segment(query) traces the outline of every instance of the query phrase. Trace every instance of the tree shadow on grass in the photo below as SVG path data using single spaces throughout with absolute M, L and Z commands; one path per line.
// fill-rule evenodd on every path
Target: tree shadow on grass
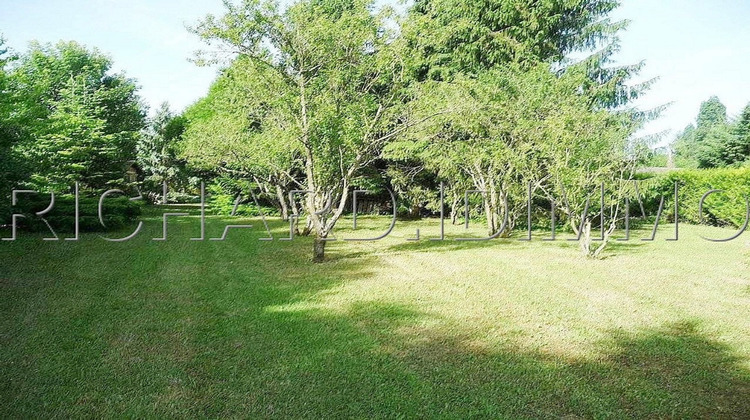
M 598 357 L 579 359 L 524 350 L 512 344 L 490 347 L 478 345 L 476 339 L 460 332 L 443 333 L 423 326 L 435 320 L 404 305 L 374 302 L 355 306 L 344 316 L 309 313 L 284 314 L 282 322 L 296 324 L 302 329 L 315 332 L 317 345 L 301 347 L 292 366 L 300 366 L 298 358 L 305 361 L 297 373 L 308 378 L 304 381 L 305 395 L 300 402 L 315 415 L 326 416 L 335 406 L 341 416 L 420 417 L 598 418 L 603 417 L 670 418 L 748 418 L 750 414 L 750 374 L 728 347 L 702 335 L 695 323 L 685 322 L 633 333 L 614 331 L 597 349 Z M 283 413 L 293 414 L 299 405 L 274 406 Z M 280 339 L 296 341 L 294 333 Z
M 545 241 L 542 236 L 536 236 L 530 241 L 523 241 L 516 237 L 478 241 L 457 241 L 453 239 L 447 239 L 443 241 L 437 241 L 425 240 L 404 242 L 389 246 L 387 251 L 397 253 L 420 253 L 449 252 L 476 249 L 489 248 L 520 250 L 529 249 L 542 250 L 548 247 L 570 250 L 572 254 L 580 254 L 580 243 L 563 238 L 552 241 Z M 614 240 L 609 242 L 602 255 L 604 259 L 629 254 L 648 252 L 648 243 L 632 240 L 627 242 Z M 593 246 L 598 246 L 596 241 Z
M 504 342 L 487 344 L 480 335 L 407 302 L 381 301 L 376 295 L 328 306 L 322 298 L 352 281 L 371 276 L 377 257 L 335 258 L 327 264 L 309 264 L 309 240 L 281 245 L 260 245 L 259 233 L 237 236 L 232 243 L 180 241 L 153 243 L 148 238 L 123 245 L 86 241 L 60 248 L 59 255 L 14 253 L 19 262 L 8 267 L 7 277 L 17 279 L 2 306 L 0 373 L 6 380 L 0 385 L 1 417 L 36 417 L 57 416 L 370 418 L 417 417 L 595 418 L 606 417 L 677 418 L 750 418 L 750 374 L 728 347 L 701 333 L 698 324 L 686 322 L 635 332 L 614 331 L 586 359 L 523 349 L 509 333 Z M 175 224 L 176 237 L 189 237 L 195 225 Z
M 449 339 L 438 337 L 413 350 L 409 357 L 421 360 L 423 368 L 442 366 L 433 380 L 439 383 L 450 383 L 443 390 L 445 399 L 463 395 L 471 395 L 459 405 L 462 412 L 469 406 L 484 415 L 508 417 L 585 418 L 611 417 L 644 418 L 747 418 L 750 413 L 750 377 L 726 347 L 700 335 L 691 324 L 678 324 L 632 334 L 615 332 L 609 341 L 602 344 L 602 360 L 578 360 L 527 352 L 511 348 L 478 351 L 459 338 Z M 424 354 L 432 355 L 424 361 Z
M 460 241 L 453 238 L 447 238 L 444 240 L 439 240 L 423 239 L 419 241 L 406 241 L 392 245 L 387 248 L 389 252 L 399 253 L 422 252 L 428 253 L 435 252 L 446 252 L 486 248 L 524 249 L 533 247 L 533 245 L 527 241 L 522 241 L 517 238 L 499 238 L 490 240 L 472 241 Z

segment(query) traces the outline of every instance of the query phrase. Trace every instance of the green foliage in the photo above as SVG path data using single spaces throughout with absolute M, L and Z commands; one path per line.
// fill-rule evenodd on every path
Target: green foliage
M 616 34 L 626 24 L 609 22 L 606 16 L 619 2 L 594 0 L 534 2 L 462 2 L 443 0 L 417 2 L 398 31 L 387 31 L 388 11 L 376 13 L 370 1 L 338 0 L 297 1 L 284 11 L 271 1 L 247 0 L 235 4 L 227 1 L 227 13 L 222 17 L 208 16 L 193 29 L 204 40 L 217 43 L 241 53 L 211 89 L 210 95 L 185 113 L 190 122 L 182 146 L 182 155 L 195 164 L 236 176 L 252 177 L 286 191 L 291 188 L 312 191 L 303 203 L 319 238 L 327 236 L 343 210 L 353 184 L 364 178 L 378 179 L 373 164 L 383 156 L 405 166 L 416 163 L 439 178 L 432 180 L 453 182 L 452 191 L 468 186 L 487 191 L 487 197 L 508 196 L 519 214 L 528 181 L 549 196 L 565 182 L 583 190 L 605 175 L 613 184 L 622 171 L 629 145 L 626 140 L 646 117 L 623 107 L 647 86 L 628 87 L 626 82 L 642 66 L 608 67 L 616 46 Z M 399 167 L 385 169 L 399 195 L 408 198 L 410 209 L 432 204 L 426 185 L 407 185 Z M 602 44 L 606 46 L 580 63 L 561 67 L 558 62 L 575 49 L 589 51 Z M 489 214 L 499 216 L 500 202 L 485 203 Z M 317 212 L 332 202 L 334 211 L 317 216 Z M 450 200 L 457 203 L 457 194 L 451 191 Z M 497 228 L 496 220 L 490 222 L 490 232 Z
M 557 68 L 575 66 L 586 72 L 588 77 L 579 87 L 600 106 L 612 108 L 625 106 L 644 92 L 653 81 L 635 84 L 628 81 L 641 70 L 643 64 L 613 66 L 612 58 L 619 48 L 617 33 L 627 27 L 628 21 L 613 22 L 607 16 L 621 3 L 616 0 L 551 0 L 542 2 L 526 0 L 501 1 L 497 0 L 468 1 L 452 0 L 421 0 L 416 2 L 402 28 L 404 44 L 409 52 L 405 56 L 407 68 L 417 80 L 449 80 L 459 74 L 474 76 L 484 71 L 511 63 L 519 63 L 525 68 L 532 68 L 540 62 L 558 64 Z M 580 62 L 571 64 L 566 57 L 573 52 L 592 53 Z
M 697 126 L 689 125 L 676 139 L 674 145 L 678 166 L 686 168 L 718 168 L 732 166 L 740 166 L 750 159 L 750 106 L 745 108 L 736 122 L 727 121 L 726 107 L 715 96 L 702 103 L 697 120 Z
M 647 208 L 647 212 L 651 215 L 655 215 L 658 210 L 659 201 L 661 196 L 665 196 L 665 203 L 664 214 L 672 221 L 674 217 L 673 202 L 675 181 L 679 186 L 680 219 L 685 222 L 698 224 L 701 218 L 698 211 L 701 198 L 710 190 L 719 189 L 725 192 L 718 194 L 713 194 L 707 198 L 704 207 L 704 222 L 718 226 L 731 226 L 738 227 L 744 224 L 746 213 L 745 197 L 750 197 L 750 168 L 741 168 L 737 169 L 721 168 L 722 169 L 686 170 L 675 171 L 643 181 L 643 194 Z
M 732 148 L 734 137 L 731 133 L 730 128 L 724 123 L 720 124 L 700 127 L 695 131 L 695 142 L 697 163 L 699 168 L 714 168 L 726 166 L 736 162 L 736 159 L 744 160 L 746 156 L 736 156 L 736 152 Z
M 163 103 L 151 120 L 148 129 L 144 130 L 136 145 L 136 161 L 144 175 L 144 186 L 147 191 L 160 192 L 164 181 L 172 188 L 178 187 L 178 180 L 186 178 L 185 162 L 177 158 L 177 145 L 186 128 L 186 119 L 181 116 L 176 116 L 171 112 L 167 103 Z
M 648 148 L 642 155 L 641 165 L 647 167 L 657 167 L 661 168 L 668 167 L 670 162 L 669 159 L 669 149 L 665 147 L 659 147 L 654 149 Z
M 7 66 L 13 59 L 4 45 L 4 39 L 0 38 L 0 221 L 7 220 L 10 213 L 10 193 L 13 185 L 23 177 L 24 171 L 17 156 L 12 149 L 18 140 L 18 130 L 13 121 L 14 103 L 11 99 L 11 96 Z
M 733 132 L 729 142 L 727 144 L 726 150 L 727 160 L 734 162 L 747 162 L 750 158 L 750 103 L 744 109 L 734 125 Z
M 269 85 L 269 79 L 274 80 L 272 74 L 242 56 L 225 69 L 211 88 L 208 95 L 186 110 L 184 115 L 188 126 L 179 147 L 180 155 L 199 168 L 255 175 L 263 178 L 270 176 L 278 180 L 284 177 L 283 171 L 293 171 L 296 156 L 299 152 L 299 147 L 293 140 L 294 132 L 286 131 L 291 128 L 283 115 L 292 100 L 288 97 L 278 96 L 282 87 Z
M 675 163 L 677 167 L 682 168 L 694 169 L 698 167 L 697 154 L 695 144 L 695 127 L 693 124 L 689 124 L 676 138 L 672 146 L 675 152 Z
M 412 67 L 419 79 L 447 80 L 455 73 L 477 73 L 482 70 L 510 62 L 561 60 L 570 52 L 594 46 L 623 27 L 624 23 L 611 23 L 605 16 L 619 5 L 619 1 L 609 0 L 538 1 L 522 0 L 503 1 L 497 0 L 465 1 L 458 0 L 417 0 L 410 12 L 410 20 L 404 25 L 404 35 L 413 54 L 405 58 L 413 61 Z
M 167 199 L 168 203 L 173 204 L 197 204 L 201 202 L 200 195 L 195 195 L 188 193 L 179 191 L 175 191 L 169 190 L 167 195 Z
M 79 226 L 80 232 L 101 232 L 120 229 L 128 225 L 132 225 L 141 214 L 142 202 L 138 201 L 132 201 L 127 197 L 107 197 L 103 203 L 103 218 L 106 226 L 101 225 L 98 214 L 99 197 L 89 197 L 81 196 L 79 200 Z M 19 220 L 19 227 L 24 230 L 38 232 L 47 232 L 52 235 L 43 220 L 34 214 L 46 209 L 50 205 L 48 195 L 42 194 L 38 195 L 25 195 L 19 199 L 17 206 L 13 207 L 12 212 L 26 216 Z M 56 233 L 63 232 L 67 233 L 74 232 L 75 226 L 75 197 L 71 195 L 56 195 L 55 200 L 55 206 L 51 212 L 43 216 Z
M 713 96 L 706 101 L 702 103 L 699 112 L 697 119 L 697 129 L 707 129 L 719 125 L 725 124 L 727 121 L 726 107 L 717 96 Z
M 185 156 L 199 163 L 218 163 L 221 168 L 244 175 L 258 176 L 279 187 L 291 181 L 298 188 L 309 192 L 303 203 L 317 238 L 326 238 L 344 211 L 354 181 L 378 158 L 381 148 L 413 123 L 404 105 L 408 100 L 399 45 L 392 42 L 396 34 L 388 28 L 389 8 L 375 14 L 372 0 L 329 0 L 299 1 L 282 10 L 274 1 L 244 0 L 236 4 L 226 1 L 227 11 L 223 17 L 208 16 L 193 29 L 207 43 L 217 43 L 238 52 L 240 56 L 220 80 L 216 89 L 220 111 L 198 109 L 194 114 L 212 116 L 206 122 L 186 132 Z M 316 251 L 315 258 L 322 259 L 322 244 Z M 221 83 L 237 86 L 228 91 Z M 221 140 L 204 142 L 211 135 Z
M 84 188 L 102 188 L 123 184 L 126 162 L 135 158 L 135 142 L 144 124 L 145 113 L 137 95 L 135 82 L 121 74 L 110 74 L 111 60 L 96 50 L 89 50 L 74 42 L 62 42 L 53 46 L 32 43 L 29 51 L 22 56 L 10 75 L 10 90 L 15 109 L 13 121 L 17 127 L 21 127 L 20 140 L 15 148 L 24 159 L 33 163 L 29 182 L 35 187 L 57 191 L 68 191 L 74 182 L 80 182 Z
M 177 147 L 179 156 L 188 161 L 191 166 L 216 176 L 252 179 L 268 191 L 275 190 L 275 199 L 285 219 L 288 215 L 287 195 L 289 190 L 298 189 L 301 170 L 301 149 L 287 113 L 292 111 L 294 99 L 281 94 L 288 88 L 278 83 L 272 86 L 271 82 L 276 76 L 265 67 L 255 65 L 246 57 L 241 56 L 222 72 L 210 89 L 209 94 L 185 111 L 186 130 Z
M 416 87 L 415 102 L 422 111 L 451 107 L 451 111 L 429 122 L 426 129 L 410 133 L 410 138 L 388 147 L 386 157 L 399 161 L 417 158 L 430 170 L 454 184 L 452 190 L 480 189 L 489 233 L 494 234 L 507 216 L 510 230 L 525 211 L 528 184 L 533 184 L 534 194 L 547 200 L 589 192 L 605 181 L 612 190 L 625 177 L 640 148 L 627 140 L 650 115 L 627 108 L 628 104 L 648 88 L 650 82 L 633 85 L 628 82 L 642 68 L 642 63 L 630 66 L 612 66 L 611 58 L 618 48 L 616 35 L 628 22 L 611 22 L 607 16 L 620 2 L 590 0 L 533 2 L 524 0 L 467 2 L 451 0 L 416 1 L 403 26 L 403 41 L 408 51 L 405 55 L 413 79 L 425 82 Z M 566 199 L 554 202 L 566 214 L 581 214 L 583 203 L 570 205 Z M 574 50 L 592 54 L 578 63 L 570 63 L 564 58 Z M 455 193 L 451 193 L 454 204 L 458 201 Z
M 426 209 L 439 211 L 439 185 L 436 185 L 435 174 L 425 169 L 425 167 L 415 162 L 399 162 L 395 159 L 390 166 L 386 169 L 386 173 L 397 199 L 397 203 L 398 207 L 397 212 L 399 216 L 404 216 L 412 218 L 417 218 L 421 216 L 421 210 Z
M 259 216 L 261 213 L 266 216 L 275 215 L 279 214 L 278 209 L 268 206 L 266 201 L 259 200 L 260 208 L 255 204 L 251 194 L 247 191 L 249 186 L 247 182 L 225 177 L 220 177 L 207 187 L 207 205 L 211 214 L 226 216 L 231 215 L 235 209 L 238 195 L 240 200 L 235 213 L 236 216 Z
M 427 112 L 443 103 L 457 104 L 453 112 L 438 117 L 411 133 L 410 137 L 387 148 L 387 156 L 395 160 L 417 157 L 432 171 L 451 183 L 466 178 L 473 189 L 485 191 L 485 208 L 490 233 L 494 233 L 499 226 L 500 210 L 507 212 L 511 228 L 525 210 L 529 182 L 543 194 L 563 196 L 562 186 L 572 195 L 593 190 L 606 179 L 613 183 L 620 179 L 622 167 L 626 161 L 627 137 L 638 124 L 628 114 L 592 109 L 590 99 L 578 93 L 578 88 L 587 76 L 576 67 L 559 76 L 551 72 L 548 65 L 541 64 L 527 69 L 511 66 L 499 67 L 473 78 L 457 76 L 451 83 L 432 82 L 426 85 L 418 103 Z M 502 205 L 506 197 L 509 203 L 508 209 Z
M 750 143 L 750 104 L 748 104 L 743 110 L 737 122 L 736 133 L 741 139 L 745 140 Z

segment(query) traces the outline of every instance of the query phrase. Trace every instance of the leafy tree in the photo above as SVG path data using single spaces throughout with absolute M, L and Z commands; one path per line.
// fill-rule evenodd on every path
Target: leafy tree
M 399 54 L 386 20 L 388 10 L 373 15 L 374 3 L 368 0 L 301 0 L 283 10 L 273 1 L 244 0 L 236 4 L 226 1 L 227 13 L 220 18 L 209 15 L 193 29 L 206 42 L 216 42 L 247 59 L 247 71 L 256 73 L 267 80 L 254 94 L 268 102 L 256 116 L 260 138 L 277 138 L 285 150 L 294 150 L 299 156 L 303 176 L 301 189 L 307 191 L 303 204 L 315 234 L 313 261 L 323 260 L 326 241 L 346 207 L 348 197 L 358 173 L 377 159 L 383 146 L 414 123 L 404 106 L 407 97 Z
M 385 173 L 389 180 L 394 192 L 398 197 L 399 213 L 410 218 L 419 218 L 423 209 L 439 210 L 439 185 L 435 185 L 435 174 L 428 170 L 416 160 L 414 155 L 408 155 L 401 161 L 395 160 L 386 168 Z M 451 216 L 452 222 L 456 223 L 457 212 L 453 212 Z M 454 204 L 451 209 L 457 208 Z
M 713 96 L 701 104 L 696 129 L 691 125 L 675 139 L 675 148 L 682 167 L 714 168 L 737 165 L 746 161 L 750 156 L 750 140 L 747 133 L 750 122 L 750 107 L 746 108 L 735 123 L 730 123 L 727 118 L 726 108 L 717 97 Z
M 677 166 L 683 168 L 697 168 L 698 164 L 697 161 L 695 132 L 695 127 L 693 124 L 689 124 L 680 134 L 678 134 L 673 144 L 675 152 Z
M 449 80 L 456 74 L 475 76 L 483 71 L 513 63 L 520 64 L 522 68 L 534 67 L 540 62 L 554 63 L 558 71 L 571 66 L 580 67 L 589 75 L 580 88 L 598 106 L 610 108 L 625 107 L 649 88 L 653 80 L 635 84 L 628 81 L 643 68 L 644 62 L 633 65 L 613 65 L 612 56 L 620 49 L 617 34 L 628 26 L 628 21 L 613 21 L 607 16 L 620 5 L 620 0 L 550 0 L 541 2 L 534 0 L 485 0 L 468 2 L 459 0 L 418 0 L 410 10 L 402 28 L 404 42 L 409 53 L 404 56 L 412 75 L 419 80 Z M 571 63 L 567 56 L 574 52 L 591 54 L 578 63 Z M 650 117 L 656 116 L 661 108 L 656 108 Z
M 733 132 L 734 135 L 727 147 L 727 158 L 733 163 L 742 163 L 750 160 L 750 103 L 743 110 L 736 123 Z
M 743 110 L 737 122 L 736 133 L 738 136 L 744 139 L 746 138 L 750 138 L 750 104 L 748 104 Z
M 211 87 L 208 95 L 186 110 L 187 128 L 180 146 L 181 155 L 198 168 L 208 171 L 217 171 L 223 176 L 252 179 L 268 197 L 277 202 L 283 218 L 287 219 L 290 213 L 297 214 L 296 203 L 288 200 L 288 193 L 292 190 L 302 188 L 302 178 L 301 152 L 285 130 L 290 126 L 273 122 L 284 123 L 272 114 L 274 108 L 286 106 L 293 99 L 280 97 L 278 88 L 268 85 L 273 76 L 268 70 L 255 66 L 245 57 L 240 56 L 225 70 Z M 267 89 L 276 90 L 275 95 L 265 94 Z M 265 118 L 271 119 L 263 124 Z
M 702 103 L 697 118 L 697 127 L 692 139 L 693 143 L 688 145 L 694 148 L 696 161 L 699 168 L 711 168 L 725 166 L 725 162 L 724 149 L 729 141 L 730 134 L 727 125 L 727 119 L 726 108 L 716 96 L 713 96 Z
M 10 195 L 13 184 L 17 183 L 22 177 L 24 172 L 18 157 L 12 150 L 18 139 L 18 130 L 13 121 L 14 103 L 12 99 L 12 95 L 7 66 L 14 58 L 4 45 L 5 41 L 0 36 L 0 222 L 4 222 L 9 215 Z
M 724 123 L 720 124 L 705 126 L 696 130 L 695 137 L 696 157 L 699 168 L 712 168 L 723 167 L 733 163 L 736 157 L 730 149 L 734 139 L 729 126 Z
M 81 78 L 71 78 L 69 82 L 60 87 L 57 99 L 43 126 L 34 132 L 33 143 L 24 145 L 24 150 L 31 158 L 40 163 L 34 170 L 31 180 L 38 186 L 46 187 L 56 191 L 64 191 L 76 182 L 80 182 L 88 187 L 103 187 L 111 180 L 123 177 L 124 164 L 112 165 L 112 161 L 117 162 L 120 151 L 117 147 L 115 136 L 105 132 L 106 121 L 96 116 L 94 111 L 87 104 L 87 93 L 83 87 Z
M 608 22 L 605 15 L 619 3 L 615 1 L 486 2 L 474 3 L 443 0 L 419 1 L 397 34 L 387 30 L 386 15 L 371 13 L 372 3 L 362 0 L 301 0 L 282 11 L 271 1 L 245 0 L 237 4 L 226 2 L 228 13 L 219 19 L 210 15 L 193 30 L 205 40 L 240 56 L 215 85 L 206 103 L 196 105 L 185 138 L 183 154 L 194 162 L 242 174 L 278 174 L 309 193 L 302 202 L 315 233 L 314 260 L 322 260 L 326 240 L 345 208 L 350 190 L 386 150 L 389 158 L 408 163 L 418 157 L 428 172 L 436 173 L 439 180 L 482 188 L 490 233 L 498 231 L 501 210 L 518 216 L 527 181 L 551 196 L 564 181 L 582 190 L 593 185 L 584 169 L 601 168 L 596 174 L 614 181 L 622 172 L 628 147 L 626 140 L 644 116 L 624 106 L 646 86 L 628 87 L 626 82 L 641 66 L 608 67 L 614 43 L 577 64 L 554 68 L 548 61 L 560 61 L 570 51 L 589 48 L 612 37 L 625 24 Z M 388 170 L 393 185 L 417 202 L 430 201 L 417 189 L 403 185 L 403 172 Z M 512 197 L 513 209 L 502 206 L 503 197 Z M 455 206 L 459 197 L 454 188 L 450 198 Z
M 718 97 L 713 96 L 702 103 L 700 109 L 697 119 L 697 130 L 706 129 L 716 126 L 726 124 L 727 120 L 727 111 L 725 106 Z
M 585 72 L 572 70 L 559 77 L 551 72 L 548 65 L 541 64 L 525 70 L 517 66 L 499 67 L 473 78 L 456 77 L 451 84 L 426 85 L 433 95 L 424 95 L 425 99 L 463 104 L 456 112 L 439 116 L 419 130 L 412 132 L 413 138 L 408 144 L 396 143 L 387 148 L 393 158 L 415 154 L 425 162 L 428 168 L 458 179 L 466 177 L 474 189 L 481 191 L 489 235 L 498 234 L 503 221 L 507 221 L 505 234 L 509 234 L 520 218 L 525 217 L 529 184 L 542 196 L 555 201 L 557 207 L 569 216 L 582 217 L 583 209 L 559 199 L 566 190 L 571 194 L 587 194 L 598 187 L 598 182 L 608 180 L 610 186 L 615 186 L 626 160 L 627 140 L 636 124 L 628 113 L 613 113 L 606 110 L 591 110 L 590 98 L 578 93 L 578 88 L 587 77 Z M 570 217 L 573 230 L 579 230 L 580 220 L 573 222 L 574 217 Z M 433 109 L 438 105 L 428 102 L 422 108 Z
M 151 119 L 149 126 L 141 135 L 136 146 L 137 163 L 146 176 L 144 180 L 147 188 L 151 191 L 158 191 L 163 182 L 173 183 L 179 177 L 184 164 L 177 157 L 177 144 L 186 128 L 185 117 L 177 116 L 170 110 L 169 105 L 165 102 L 159 108 Z
M 572 164 L 569 156 L 548 153 L 551 145 L 561 144 L 560 139 L 580 130 L 585 133 L 595 132 L 594 127 L 600 126 L 604 132 L 597 138 L 581 135 L 593 144 L 606 139 L 612 149 L 602 146 L 610 163 L 618 165 L 628 145 L 625 141 L 647 115 L 626 108 L 627 104 L 648 88 L 650 82 L 630 87 L 627 82 L 643 65 L 611 67 L 611 56 L 617 49 L 616 34 L 627 22 L 612 22 L 605 16 L 620 3 L 616 1 L 533 2 L 521 0 L 505 2 L 495 1 L 463 2 L 448 0 L 417 1 L 404 25 L 404 41 L 411 50 L 408 55 L 416 80 L 432 80 L 444 86 L 430 89 L 436 96 L 425 109 L 434 108 L 445 102 L 471 104 L 462 112 L 444 117 L 411 146 L 394 145 L 389 149 L 390 157 L 398 159 L 416 151 L 428 167 L 439 174 L 449 174 L 456 179 L 463 177 L 478 190 L 487 191 L 481 196 L 490 234 L 497 233 L 505 214 L 509 219 L 507 234 L 525 208 L 527 183 L 551 192 L 556 189 L 547 184 L 551 178 L 549 159 L 565 159 Z M 577 50 L 589 50 L 601 44 L 606 46 L 579 63 L 561 65 L 567 53 Z M 585 166 L 598 161 L 592 154 L 575 164 Z M 564 120 L 574 114 L 578 119 Z M 603 111 L 618 108 L 617 113 Z
M 28 159 L 34 162 L 31 182 L 38 187 L 60 190 L 70 188 L 72 182 L 81 182 L 83 187 L 100 188 L 123 183 L 125 163 L 135 158 L 135 144 L 145 120 L 144 107 L 136 93 L 137 89 L 135 82 L 121 74 L 110 74 L 111 60 L 96 50 L 89 50 L 74 42 L 61 42 L 54 46 L 33 43 L 27 53 L 23 55 L 11 74 L 17 107 L 16 122 L 25 129 L 17 148 Z

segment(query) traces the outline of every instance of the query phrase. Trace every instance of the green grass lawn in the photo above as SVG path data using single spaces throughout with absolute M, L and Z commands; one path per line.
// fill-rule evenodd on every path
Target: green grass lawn
M 730 243 L 716 244 L 700 240 L 699 235 L 730 236 L 721 229 L 683 226 L 679 242 L 666 242 L 673 228 L 665 225 L 656 242 L 616 243 L 601 261 L 580 258 L 575 242 L 542 242 L 543 231 L 531 243 L 511 239 L 488 242 L 428 241 L 438 233 L 438 221 L 399 222 L 390 238 L 372 243 L 329 243 L 327 263 L 312 265 L 309 237 L 289 242 L 261 242 L 265 234 L 259 219 L 248 220 L 256 229 L 231 231 L 227 242 L 189 241 L 199 231 L 195 220 L 171 221 L 168 242 L 150 241 L 161 233 L 159 216 L 150 216 L 145 233 L 128 243 L 109 243 L 87 234 L 78 242 L 44 242 L 29 233 L 15 242 L 0 242 L 0 418 L 93 417 L 287 417 L 600 418 L 604 417 L 685 418 L 750 418 L 750 233 Z M 339 237 L 373 236 L 388 220 L 362 219 L 363 230 L 339 230 Z M 224 225 L 238 220 L 209 218 L 208 236 L 219 236 Z M 282 222 L 271 223 L 276 238 L 288 235 Z M 462 228 L 448 226 L 449 239 L 465 235 Z M 419 227 L 423 241 L 407 243 Z

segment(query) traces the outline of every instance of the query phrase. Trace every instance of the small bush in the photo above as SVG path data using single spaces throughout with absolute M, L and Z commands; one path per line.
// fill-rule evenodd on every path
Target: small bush
M 236 212 L 236 216 L 247 216 L 254 217 L 262 214 L 252 198 L 248 196 L 246 188 L 243 192 L 241 181 L 222 179 L 217 182 L 207 186 L 206 191 L 207 206 L 210 213 L 217 215 L 227 216 L 232 214 L 238 194 L 242 194 L 242 198 Z M 268 202 L 259 197 L 258 198 L 264 216 L 277 216 L 281 213 L 277 208 L 269 206 Z

